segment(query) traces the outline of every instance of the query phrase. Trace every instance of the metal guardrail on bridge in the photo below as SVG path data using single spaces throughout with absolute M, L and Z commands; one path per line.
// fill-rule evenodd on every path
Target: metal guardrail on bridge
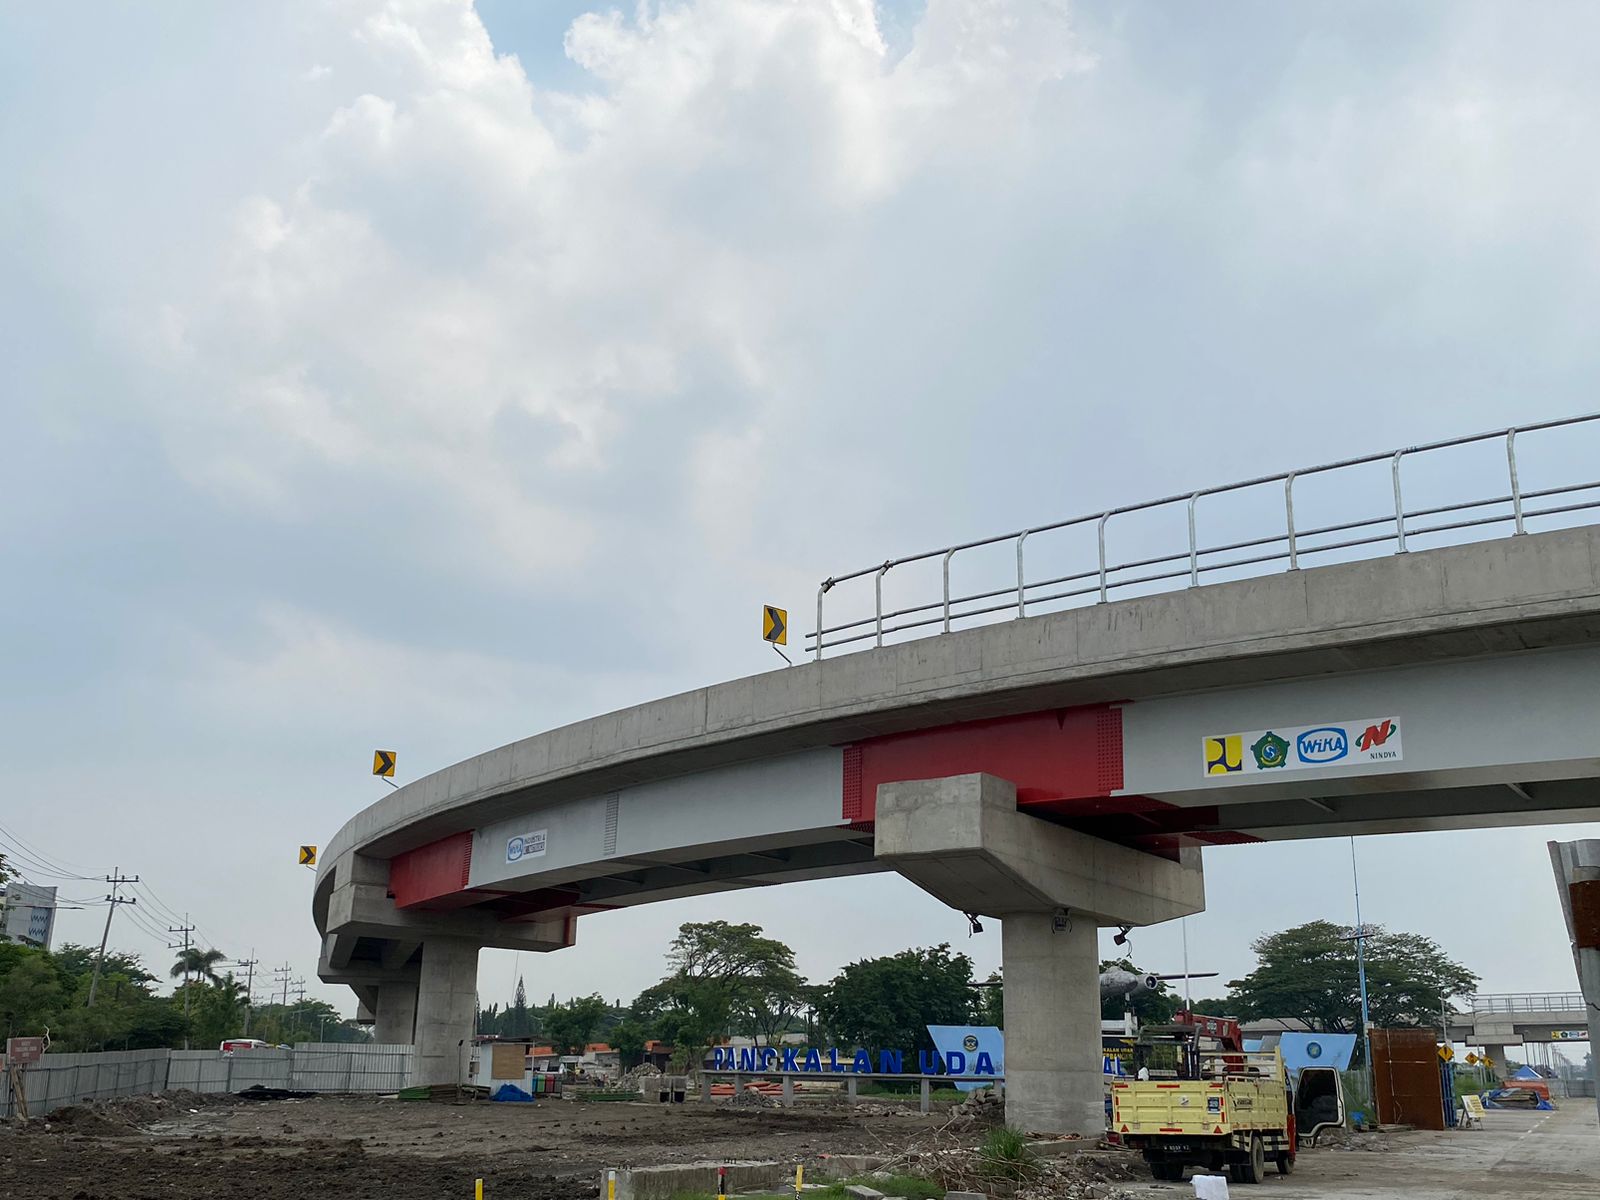
M 1502 994 L 1475 995 L 1471 999 L 1471 1013 L 1476 1014 L 1560 1013 L 1586 1010 L 1581 992 L 1563 992 L 1558 993 Z
M 1210 573 L 1275 564 L 1297 570 L 1303 557 L 1393 544 L 1393 553 L 1406 553 L 1408 538 L 1502 527 L 1522 535 L 1529 520 L 1600 509 L 1600 480 L 1524 491 L 1519 478 L 1516 441 L 1519 435 L 1600 422 L 1600 413 L 1518 426 L 1397 449 L 1142 502 L 896 558 L 823 580 L 817 595 L 816 629 L 806 635 L 809 650 L 820 660 L 826 650 L 867 641 L 882 647 L 885 636 L 910 631 L 950 633 L 954 624 L 1007 613 L 1020 619 L 1031 607 L 1080 601 L 1104 602 L 1126 589 L 1177 582 L 1178 586 L 1196 586 Z M 1493 441 L 1504 441 L 1506 490 L 1483 498 L 1427 507 L 1405 508 L 1401 464 L 1409 457 Z M 1387 461 L 1391 464 L 1393 507 L 1377 516 L 1297 527 L 1294 492 L 1296 481 Z M 1281 530 L 1204 546 L 1198 541 L 1198 502 L 1203 499 L 1276 483 L 1283 484 Z M 1188 539 L 1185 549 L 1118 562 L 1107 561 L 1107 526 L 1112 518 L 1177 506 L 1187 507 Z M 1030 581 L 1026 574 L 1025 543 L 1033 535 L 1094 525 L 1099 555 L 1095 566 Z M 1004 585 L 952 596 L 950 562 L 959 553 L 1014 543 L 1015 577 Z M 939 598 L 884 611 L 883 579 L 894 567 L 941 560 L 943 587 Z M 874 615 L 828 626 L 824 617 L 824 600 L 838 585 L 870 577 L 874 579 Z

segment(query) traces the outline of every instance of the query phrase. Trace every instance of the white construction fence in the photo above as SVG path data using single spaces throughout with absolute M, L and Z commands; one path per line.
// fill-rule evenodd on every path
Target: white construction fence
M 241 1092 L 256 1086 L 297 1091 L 370 1094 L 393 1093 L 406 1086 L 413 1053 L 410 1045 L 305 1043 L 290 1049 L 239 1050 L 227 1055 L 217 1051 L 146 1050 L 81 1054 L 51 1053 L 21 1071 L 27 1112 L 34 1117 L 76 1103 L 184 1089 L 202 1093 Z M 0 1118 L 20 1113 L 7 1072 L 0 1071 Z

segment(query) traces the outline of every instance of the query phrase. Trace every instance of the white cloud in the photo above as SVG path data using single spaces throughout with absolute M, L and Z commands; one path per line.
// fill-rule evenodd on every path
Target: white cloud
M 0 354 L 8 365 L 8 565 L 0 613 L 27 636 L 6 650 L 18 771 L 56 780 L 62 729 L 138 761 L 151 796 L 188 777 L 190 748 L 151 733 L 166 725 L 227 736 L 231 696 L 245 696 L 243 723 L 283 718 L 283 754 L 327 735 L 350 743 L 363 710 L 431 716 L 463 755 L 506 736 L 775 663 L 752 633 L 757 603 L 787 603 L 800 628 L 817 578 L 901 551 L 1345 454 L 1593 406 L 1599 166 L 1586 148 L 1596 106 L 1588 8 L 1546 15 L 1468 3 L 1435 10 L 1156 8 L 1027 0 L 931 0 L 892 20 L 867 0 L 713 0 L 596 6 L 567 30 L 560 89 L 494 41 L 466 0 L 344 0 L 281 12 L 218 5 L 167 31 L 105 9 L 68 36 L 37 6 L 0 13 L 0 100 L 31 118 L 0 127 L 0 152 L 29 167 L 1 197 Z M 81 734 L 82 696 L 113 697 L 153 644 L 162 648 L 135 721 L 106 710 Z M 256 784 L 263 798 L 304 787 L 286 768 Z

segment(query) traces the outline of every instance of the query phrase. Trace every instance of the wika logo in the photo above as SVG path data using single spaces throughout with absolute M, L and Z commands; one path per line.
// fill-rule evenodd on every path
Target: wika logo
M 1366 752 L 1382 746 L 1388 741 L 1389 737 L 1398 731 L 1398 726 L 1390 719 L 1386 719 L 1379 725 L 1370 725 L 1363 731 L 1358 740 L 1358 747 L 1361 751 Z
M 1338 727 L 1323 727 L 1300 733 L 1296 739 L 1297 754 L 1302 762 L 1319 764 L 1336 761 L 1345 757 L 1349 750 L 1347 731 Z

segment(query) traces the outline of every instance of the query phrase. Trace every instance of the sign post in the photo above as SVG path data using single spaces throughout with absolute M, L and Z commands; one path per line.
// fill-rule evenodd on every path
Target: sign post
M 25 1119 L 29 1118 L 22 1067 L 38 1063 L 44 1054 L 45 1042 L 43 1037 L 17 1037 L 6 1039 L 6 1064 L 17 1113 Z

